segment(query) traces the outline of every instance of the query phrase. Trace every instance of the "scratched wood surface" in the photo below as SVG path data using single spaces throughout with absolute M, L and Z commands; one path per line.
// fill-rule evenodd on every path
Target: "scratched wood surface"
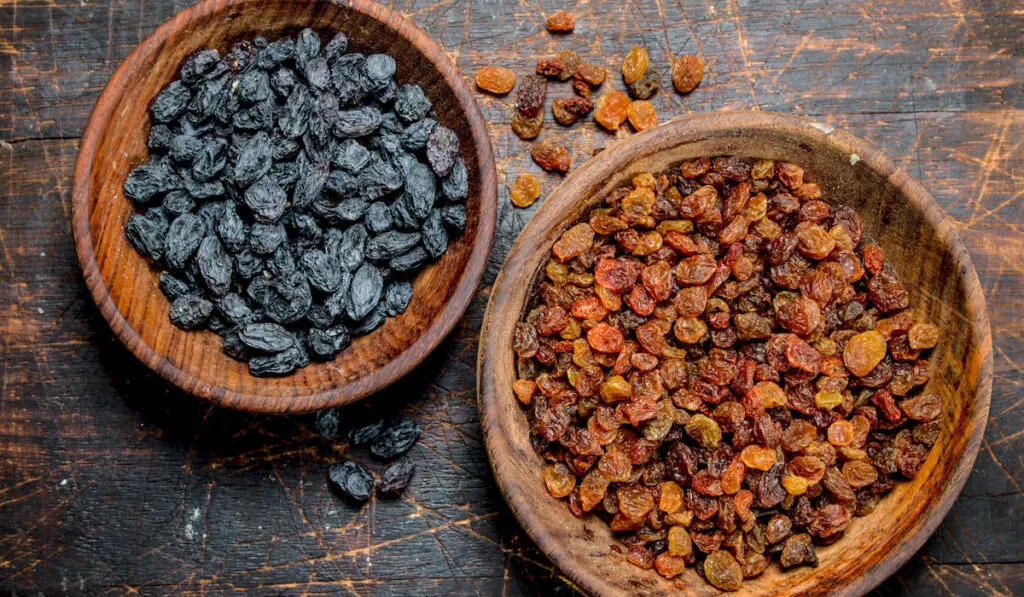
M 480 98 L 490 126 L 502 187 L 497 239 L 483 284 L 461 325 L 436 353 L 402 383 L 342 413 L 343 420 L 404 414 L 421 422 L 424 436 L 413 450 L 421 465 L 409 492 L 397 500 L 376 500 L 358 510 L 339 502 L 325 486 L 326 468 L 344 456 L 367 460 L 365 453 L 319 437 L 309 417 L 264 418 L 217 409 L 172 390 L 120 347 L 96 311 L 78 271 L 69 228 L 69 184 L 79 136 L 94 100 L 119 62 L 151 29 L 188 3 L 128 0 L 0 0 L 0 369 L 0 590 L 6 594 L 127 594 L 571 595 L 578 592 L 518 530 L 495 488 L 481 443 L 474 385 L 476 340 L 490 284 L 514 238 L 533 210 L 517 211 L 507 203 L 507 185 L 522 171 L 537 172 L 522 144 L 509 130 L 511 98 Z M 664 91 L 654 99 L 663 121 L 713 109 L 759 109 L 801 114 L 841 127 L 879 146 L 928 189 L 957 222 L 986 291 L 995 348 L 995 380 L 988 429 L 973 475 L 943 526 L 913 560 L 877 591 L 887 595 L 1024 595 L 1024 220 L 1024 10 L 1014 0 L 829 3 L 823 0 L 582 1 L 568 8 L 579 16 L 574 36 L 554 38 L 543 32 L 543 14 L 562 7 L 551 0 L 409 0 L 392 4 L 426 30 L 468 74 L 484 64 L 501 64 L 526 73 L 537 58 L 567 47 L 615 69 L 631 44 L 643 44 L 662 68 L 677 53 L 699 53 L 709 65 L 704 84 L 688 98 Z M 568 130 L 551 125 L 544 134 L 570 144 L 576 162 L 617 140 L 587 124 Z M 545 189 L 553 188 L 558 178 L 544 174 Z M 570 91 L 553 87 L 548 101 Z

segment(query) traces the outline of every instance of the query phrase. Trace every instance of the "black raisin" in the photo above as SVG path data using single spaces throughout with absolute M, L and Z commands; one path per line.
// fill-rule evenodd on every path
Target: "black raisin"
M 413 232 L 407 233 L 395 231 L 389 231 L 370 239 L 366 246 L 366 258 L 376 261 L 387 261 L 408 251 L 421 242 L 422 234 Z
M 206 286 L 212 296 L 221 297 L 227 293 L 231 286 L 233 270 L 232 262 L 217 236 L 211 235 L 203 238 L 196 255 L 196 260 Z
M 348 330 L 342 326 L 338 326 L 323 330 L 314 328 L 309 331 L 308 342 L 311 357 L 318 360 L 328 360 L 332 359 L 349 345 L 351 341 Z
M 253 226 L 251 235 L 249 238 L 249 246 L 257 255 L 268 255 L 277 250 L 285 240 L 286 235 L 285 226 L 280 222 L 273 224 L 265 224 L 257 221 Z
M 168 299 L 172 301 L 183 295 L 191 292 L 192 290 L 188 284 L 168 272 L 162 272 L 159 276 L 159 286 L 161 290 Z
M 250 374 L 259 377 L 263 377 L 287 375 L 296 369 L 309 365 L 309 356 L 298 346 L 293 346 L 282 352 L 270 355 L 258 355 L 251 358 L 248 363 Z
M 429 256 L 433 259 L 437 259 L 447 250 L 448 244 L 448 236 L 444 227 L 440 211 L 435 209 L 429 215 L 423 223 L 422 230 L 422 236 L 423 246 Z
M 212 313 L 214 305 L 209 301 L 196 294 L 187 294 L 177 298 L 172 302 L 169 313 L 171 323 L 184 330 L 192 330 L 201 328 L 206 322 Z
M 163 255 L 166 235 L 168 230 L 169 224 L 163 213 L 156 210 L 150 210 L 147 214 L 143 215 L 136 214 L 129 217 L 125 232 L 127 239 L 139 253 L 155 261 L 159 261 Z
M 370 450 L 373 455 L 384 460 L 391 460 L 408 452 L 419 438 L 420 430 L 418 425 L 414 421 L 403 419 L 385 428 L 371 443 Z
M 317 412 L 315 419 L 315 426 L 320 435 L 326 439 L 333 439 L 337 434 L 340 421 L 339 415 L 337 409 L 327 409 Z
M 353 321 L 359 321 L 368 315 L 378 304 L 382 294 L 384 281 L 381 271 L 371 263 L 363 263 L 355 273 L 350 284 L 348 301 L 346 307 L 346 315 Z
M 305 276 L 299 271 L 288 275 L 277 278 L 269 283 L 264 302 L 268 316 L 271 320 L 284 324 L 294 323 L 301 319 L 312 304 L 311 288 Z
M 169 122 L 178 118 L 184 114 L 191 98 L 191 94 L 187 86 L 179 80 L 171 83 L 160 92 L 155 99 L 150 111 L 154 121 L 160 123 Z
M 272 147 L 269 137 L 265 131 L 258 131 L 244 146 L 238 156 L 234 166 L 234 182 L 241 187 L 247 187 L 266 174 L 272 166 Z
M 394 106 L 396 114 L 403 120 L 410 123 L 428 116 L 432 108 L 432 103 L 424 94 L 422 88 L 414 84 L 405 84 L 400 87 L 398 91 Z
M 360 503 L 367 501 L 373 493 L 375 482 L 374 478 L 366 468 L 352 461 L 346 461 L 332 466 L 329 471 L 329 477 L 332 487 L 345 499 L 353 502 Z
M 341 266 L 335 258 L 323 251 L 313 250 L 303 254 L 300 259 L 301 264 L 311 286 L 318 291 L 329 293 L 337 289 L 341 282 Z
M 459 154 L 459 139 L 455 132 L 445 126 L 437 125 L 431 132 L 426 143 L 426 155 L 430 166 L 437 175 L 442 177 L 448 175 L 451 171 Z
M 272 354 L 279 353 L 297 344 L 294 335 L 282 326 L 275 323 L 250 323 L 239 328 L 239 339 L 245 346 L 257 351 Z
M 413 286 L 411 282 L 407 280 L 397 280 L 390 283 L 385 293 L 385 297 L 384 302 L 385 312 L 388 317 L 393 317 L 401 314 L 405 311 L 413 296 Z
M 448 175 L 443 178 L 441 186 L 442 192 L 446 198 L 454 202 L 459 202 L 463 201 L 468 197 L 469 189 L 468 173 L 463 161 L 461 158 L 456 158 L 454 165 Z
M 191 55 L 180 69 L 179 76 L 182 82 L 187 85 L 193 86 L 201 81 L 205 75 L 211 72 L 220 61 L 220 55 L 215 49 L 203 49 Z
M 387 465 L 381 472 L 381 479 L 377 489 L 380 495 L 394 495 L 405 489 L 410 483 L 416 467 L 415 463 L 411 458 L 405 457 L 396 460 Z
M 423 247 L 416 247 L 410 251 L 391 260 L 389 263 L 390 268 L 395 271 L 404 273 L 416 270 L 423 266 L 428 261 L 429 256 Z
M 191 213 L 186 213 L 176 218 L 170 225 L 167 232 L 165 243 L 164 256 L 166 265 L 173 270 L 183 270 L 203 240 L 205 226 L 200 217 Z
M 419 151 L 426 147 L 427 140 L 430 134 L 437 125 L 437 122 L 431 118 L 424 118 L 409 125 L 403 132 L 401 138 L 401 142 L 402 146 L 411 151 Z
M 244 194 L 244 201 L 246 205 L 250 209 L 257 221 L 267 223 L 275 222 L 283 215 L 288 199 L 287 194 L 271 176 L 264 176 L 249 187 Z

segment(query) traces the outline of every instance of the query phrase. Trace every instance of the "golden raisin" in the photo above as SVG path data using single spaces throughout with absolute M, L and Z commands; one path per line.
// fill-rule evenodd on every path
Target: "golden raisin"
M 543 111 L 539 112 L 534 117 L 526 117 L 521 112 L 517 111 L 513 117 L 511 124 L 514 133 L 522 139 L 532 139 L 537 137 L 540 133 L 543 125 L 544 117 Z
M 657 572 L 662 576 L 669 579 L 673 578 L 684 572 L 686 565 L 684 558 L 672 555 L 668 552 L 663 552 L 655 558 L 654 565 Z
M 627 113 L 630 103 L 629 97 L 623 92 L 617 90 L 613 90 L 599 97 L 594 112 L 594 119 L 602 126 L 608 130 L 613 131 L 617 130 L 627 118 Z
M 791 495 L 800 495 L 805 494 L 809 485 L 808 479 L 799 476 L 787 475 L 781 479 L 781 483 L 786 491 Z
M 568 496 L 575 487 L 576 478 L 564 463 L 554 463 L 545 467 L 543 475 L 546 486 L 550 495 L 556 498 L 562 498 Z
M 517 207 L 522 208 L 526 208 L 533 204 L 540 196 L 540 182 L 534 175 L 526 173 L 519 176 L 513 183 L 510 193 L 511 202 Z
M 504 67 L 489 66 L 478 70 L 475 77 L 476 85 L 483 90 L 495 94 L 501 95 L 509 92 L 514 88 L 516 80 L 515 73 L 509 69 Z
M 523 379 L 519 379 L 513 383 L 513 390 L 519 400 L 524 404 L 529 405 L 531 402 L 537 388 L 536 383 L 531 380 Z
M 755 445 L 748 445 L 740 452 L 740 457 L 742 461 L 747 467 L 758 470 L 766 471 L 775 465 L 777 455 L 774 449 L 768 447 Z
M 574 15 L 565 11 L 560 10 L 547 16 L 546 23 L 548 31 L 554 33 L 567 33 L 573 31 L 575 23 Z
M 827 434 L 829 443 L 835 446 L 847 446 L 854 440 L 854 429 L 852 424 L 847 420 L 840 420 L 834 422 L 829 426 Z
M 660 486 L 660 494 L 658 506 L 661 511 L 669 514 L 677 512 L 682 507 L 684 496 L 683 492 L 678 484 L 673 481 L 663 481 Z
M 688 93 L 692 91 L 701 83 L 704 69 L 704 64 L 700 57 L 693 55 L 682 55 L 676 59 L 673 65 L 672 76 L 673 86 L 681 93 Z
M 644 100 L 638 100 L 632 102 L 627 110 L 627 116 L 634 129 L 638 131 L 642 131 L 657 125 L 658 121 L 657 115 L 654 106 L 650 101 Z
M 855 377 L 863 377 L 867 375 L 884 359 L 887 349 L 887 344 L 882 334 L 875 330 L 869 330 L 855 335 L 847 341 L 843 353 L 843 360 L 846 367 Z
M 622 71 L 624 82 L 628 85 L 632 84 L 641 79 L 648 69 L 649 57 L 647 50 L 639 46 L 633 46 L 627 54 L 622 64 Z
M 579 255 L 593 244 L 594 232 L 587 223 L 580 223 L 565 231 L 559 239 L 553 246 L 552 251 L 556 258 L 563 262 L 563 263 Z
M 935 325 L 927 323 L 916 323 L 909 329 L 908 336 L 911 348 L 918 350 L 933 348 L 938 342 L 940 335 L 938 328 Z
M 815 404 L 818 408 L 825 409 L 832 409 L 842 404 L 843 402 L 843 395 L 837 392 L 828 392 L 818 391 L 814 397 Z

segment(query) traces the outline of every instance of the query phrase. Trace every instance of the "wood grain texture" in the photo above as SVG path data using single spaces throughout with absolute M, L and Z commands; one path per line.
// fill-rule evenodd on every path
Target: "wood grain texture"
M 176 15 L 144 40 L 115 72 L 96 104 L 86 126 L 76 162 L 72 202 L 76 248 L 86 282 L 104 318 L 131 352 L 167 380 L 191 393 L 231 408 L 268 413 L 306 412 L 348 404 L 384 388 L 414 368 L 444 339 L 464 313 L 479 283 L 493 240 L 496 206 L 496 184 L 492 150 L 483 121 L 470 90 L 448 57 L 419 30 L 396 14 L 373 2 L 349 0 L 342 5 L 322 0 L 206 0 Z M 228 357 L 220 348 L 223 340 L 211 331 L 191 332 L 178 329 L 168 319 L 169 302 L 158 288 L 158 271 L 128 243 L 123 228 L 135 209 L 121 191 L 130 172 L 148 159 L 149 113 L 137 107 L 151 105 L 157 94 L 176 77 L 187 57 L 208 46 L 226 54 L 232 44 L 261 34 L 270 39 L 293 35 L 308 26 L 329 40 L 337 30 L 349 33 L 351 51 L 366 54 L 383 51 L 397 61 L 396 81 L 419 84 L 435 106 L 436 119 L 456 132 L 462 141 L 461 156 L 470 175 L 465 232 L 452 242 L 442 257 L 415 277 L 413 297 L 406 310 L 370 334 L 354 339 L 351 346 L 330 362 L 316 362 L 287 376 L 261 379 L 251 375 L 246 364 Z
M 497 232 L 481 288 L 451 336 L 403 382 L 342 412 L 346 424 L 357 417 L 405 415 L 419 420 L 424 434 L 412 453 L 421 464 L 409 493 L 397 501 L 375 500 L 358 511 L 335 500 L 324 483 L 327 467 L 343 457 L 370 461 L 364 452 L 318 437 L 309 417 L 264 417 L 230 412 L 179 392 L 136 360 L 113 336 L 81 279 L 70 228 L 72 173 L 80 136 L 94 102 L 119 63 L 158 25 L 190 3 L 186 0 L 0 0 L 0 377 L 0 593 L 191 595 L 576 595 L 579 589 L 555 569 L 514 521 L 493 481 L 481 440 L 475 393 L 476 338 L 497 271 L 524 224 L 543 202 L 524 212 L 509 205 L 507 187 L 520 172 L 537 173 L 547 196 L 561 178 L 538 171 L 522 142 L 508 131 L 514 99 L 479 96 L 500 174 Z M 944 523 L 920 551 L 873 594 L 923 596 L 1024 595 L 1024 341 L 1024 194 L 1024 88 L 1020 69 L 1022 16 L 1016 2 L 927 1 L 842 3 L 785 0 L 769 3 L 728 0 L 541 2 L 482 0 L 403 0 L 386 4 L 426 30 L 469 78 L 480 65 L 495 64 L 529 73 L 537 59 L 569 47 L 614 69 L 632 43 L 645 44 L 659 65 L 676 53 L 697 52 L 710 64 L 703 85 L 687 97 L 662 91 L 653 99 L 663 121 L 712 110 L 762 108 L 813 117 L 870 141 L 925 187 L 953 220 L 972 258 L 988 304 L 993 334 L 994 380 L 989 420 L 973 473 Z M 608 135 L 587 122 L 566 130 L 551 124 L 543 134 L 569 144 L 576 165 L 630 132 Z M 578 13 L 576 34 L 554 38 L 543 32 L 543 14 L 560 8 Z M 548 101 L 571 91 L 553 86 Z
M 733 155 L 795 162 L 820 182 L 823 200 L 855 208 L 862 219 L 865 237 L 881 244 L 895 273 L 911 292 L 914 313 L 944 330 L 943 342 L 930 359 L 931 378 L 924 390 L 943 398 L 942 434 L 915 481 L 901 484 L 866 517 L 854 520 L 841 541 L 819 551 L 820 567 L 783 572 L 774 565 L 763 575 L 745 582 L 738 595 L 862 595 L 880 583 L 912 556 L 939 524 L 959 494 L 974 463 L 988 414 L 992 377 L 992 351 L 988 317 L 977 275 L 964 247 L 952 225 L 928 193 L 876 149 L 847 134 L 811 120 L 764 112 L 734 112 L 696 116 L 655 128 L 613 146 L 570 175 L 523 230 L 496 281 L 481 332 L 477 379 L 484 439 L 496 479 L 511 508 L 532 538 L 572 579 L 593 595 L 660 595 L 679 590 L 677 583 L 630 565 L 607 525 L 595 516 L 573 518 L 564 502 L 550 497 L 540 474 L 545 462 L 531 445 L 528 417 L 511 389 L 517 377 L 512 342 L 516 324 L 525 318 L 556 240 L 614 191 L 642 172 L 660 173 L 677 167 L 681 162 L 702 156 Z M 680 577 L 691 595 L 718 595 L 691 568 Z

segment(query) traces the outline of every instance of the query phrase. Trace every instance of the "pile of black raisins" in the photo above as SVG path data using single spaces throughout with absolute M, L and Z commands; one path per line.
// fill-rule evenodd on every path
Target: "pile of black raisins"
M 410 483 L 416 468 L 414 460 L 405 454 L 414 446 L 420 435 L 420 428 L 415 422 L 407 419 L 399 419 L 390 423 L 380 420 L 351 428 L 348 433 L 349 449 L 368 445 L 371 455 L 387 463 L 379 471 L 379 483 L 366 466 L 354 460 L 345 460 L 330 467 L 328 477 L 330 484 L 339 495 L 348 501 L 357 504 L 367 501 L 376 490 L 381 497 L 393 497 L 402 492 Z M 318 412 L 315 427 L 325 439 L 334 439 L 340 424 L 338 410 L 331 409 Z
M 123 190 L 139 211 L 128 219 L 125 235 L 138 252 L 161 266 L 160 287 L 171 302 L 170 321 L 181 329 L 209 329 L 223 336 L 225 354 L 248 363 L 253 376 L 285 375 L 313 360 L 330 360 L 347 347 L 354 336 L 368 333 L 405 310 L 413 295 L 411 277 L 446 251 L 450 238 L 464 231 L 469 184 L 456 133 L 432 119 L 432 104 L 418 85 L 395 83 L 396 61 L 388 55 L 348 53 L 348 37 L 340 32 L 322 48 L 320 36 L 307 28 L 296 37 L 269 42 L 261 37 L 235 44 L 225 56 L 209 48 L 192 55 L 180 70 L 180 78 L 161 90 L 151 107 L 150 158 L 129 174 Z

